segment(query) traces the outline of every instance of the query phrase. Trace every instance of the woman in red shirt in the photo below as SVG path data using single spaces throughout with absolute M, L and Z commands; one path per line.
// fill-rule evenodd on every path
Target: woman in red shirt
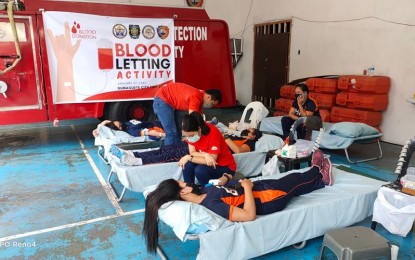
M 218 179 L 224 175 L 225 173 L 235 175 L 236 163 L 222 135 L 217 127 L 205 122 L 200 114 L 196 112 L 192 112 L 192 113 L 183 117 L 182 122 L 182 133 L 189 147 L 189 154 L 184 156 L 180 159 L 179 164 L 183 169 L 183 178 L 186 183 L 194 183 L 196 178 L 200 185 L 204 186 L 208 183 L 210 179 Z

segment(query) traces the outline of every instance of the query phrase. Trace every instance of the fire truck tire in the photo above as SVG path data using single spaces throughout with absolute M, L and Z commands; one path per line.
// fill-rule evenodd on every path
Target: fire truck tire
M 112 120 L 129 121 L 127 120 L 136 119 L 142 121 L 147 121 L 154 120 L 154 113 L 152 107 L 152 101 L 129 101 L 125 102 L 117 102 L 111 103 L 106 107 L 105 114 L 105 119 Z

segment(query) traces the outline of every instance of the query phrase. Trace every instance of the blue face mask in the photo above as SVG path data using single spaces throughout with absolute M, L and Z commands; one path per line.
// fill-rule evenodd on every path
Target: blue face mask
M 189 142 L 194 143 L 200 140 L 201 137 L 197 134 L 193 135 L 195 136 L 190 137 L 186 137 L 186 138 Z

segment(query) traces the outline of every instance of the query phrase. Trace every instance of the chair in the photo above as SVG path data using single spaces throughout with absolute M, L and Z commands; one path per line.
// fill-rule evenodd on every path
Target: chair
M 341 260 L 364 259 L 386 257 L 386 259 L 391 259 L 391 253 L 390 244 L 387 240 L 368 227 L 356 226 L 354 227 L 349 227 L 341 229 L 331 230 L 324 235 L 320 258 L 321 259 L 323 255 L 325 247 L 327 247 L 333 251 L 337 258 Z
M 249 121 L 250 127 L 254 128 L 258 128 L 258 126 L 262 119 L 264 119 L 269 113 L 268 109 L 260 102 L 259 101 L 255 101 L 250 103 L 245 107 L 245 108 L 241 117 L 240 122 L 242 124 L 247 121 L 245 121 L 248 111 L 252 110 L 251 115 L 250 113 Z

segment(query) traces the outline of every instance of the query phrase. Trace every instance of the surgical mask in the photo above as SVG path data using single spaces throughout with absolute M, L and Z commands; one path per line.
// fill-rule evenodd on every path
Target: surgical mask
M 197 134 L 193 135 L 195 136 L 190 137 L 186 137 L 186 138 L 189 142 L 194 143 L 200 140 L 201 137 Z
M 206 109 L 211 108 L 213 105 L 210 103 L 206 104 L 203 104 L 202 107 Z

